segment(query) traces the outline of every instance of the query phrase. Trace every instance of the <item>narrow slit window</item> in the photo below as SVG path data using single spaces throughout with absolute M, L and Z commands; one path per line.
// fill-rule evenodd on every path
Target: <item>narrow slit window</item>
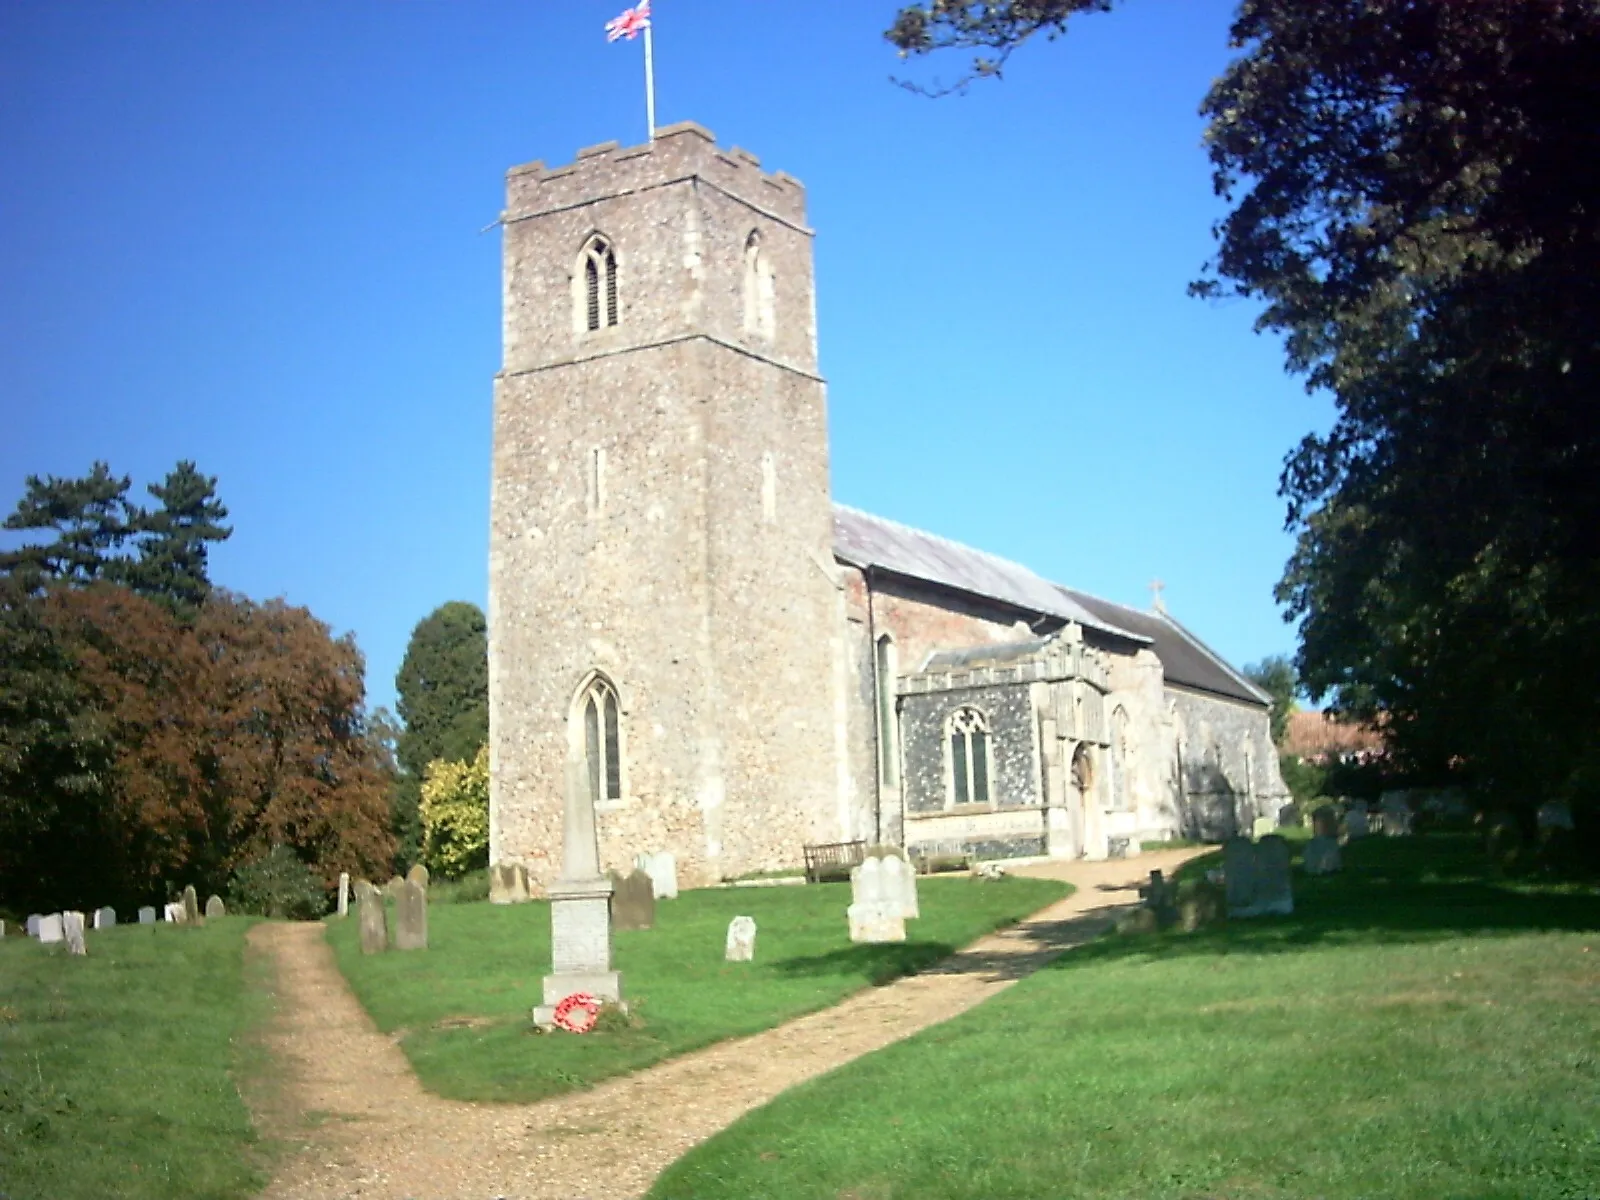
M 604 698 L 606 788 L 606 798 L 616 800 L 621 798 L 619 731 L 618 705 L 615 694 L 607 689 Z
M 896 658 L 894 642 L 886 633 L 876 641 L 876 669 L 878 696 L 880 771 L 883 785 L 891 787 L 898 785 L 899 734 L 895 702 Z

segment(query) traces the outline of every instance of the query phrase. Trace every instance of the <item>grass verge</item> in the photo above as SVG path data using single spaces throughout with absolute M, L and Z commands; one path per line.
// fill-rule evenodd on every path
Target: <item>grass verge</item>
M 531 1033 L 530 1017 L 550 962 L 548 906 L 542 902 L 519 905 L 457 904 L 430 907 L 429 951 L 362 956 L 354 920 L 330 922 L 328 936 L 342 971 L 381 1030 L 395 1033 L 425 1087 L 448 1098 L 487 1101 L 530 1101 L 585 1086 L 727 1038 L 752 1034 L 938 960 L 986 932 L 1014 922 L 1071 891 L 1066 884 L 1009 877 L 991 882 L 952 879 L 919 881 L 921 919 L 910 922 L 904 945 L 852 945 L 844 921 L 850 885 L 688 891 L 658 904 L 656 929 L 615 934 L 615 959 L 634 1018 L 627 1027 L 579 1036 Z M 756 962 L 736 965 L 722 961 L 727 924 L 739 913 L 757 920 Z
M 246 992 L 242 963 L 248 918 L 222 918 L 201 929 L 130 925 L 87 933 L 89 956 L 70 959 L 62 945 L 44 946 L 24 937 L 0 940 L 0 1194 L 15 1200 L 97 1200 L 112 1196 L 134 1200 L 221 1200 L 255 1195 L 265 1181 L 259 1171 L 260 1145 L 234 1083 L 237 1043 L 258 1010 Z
M 1032 1197 L 1283 1198 L 1430 1200 L 1587 1200 L 1600 1195 L 1600 898 L 1593 889 L 1505 885 L 1492 880 L 1475 839 L 1443 835 L 1419 839 L 1369 840 L 1347 848 L 1344 875 L 1314 879 L 1296 875 L 1296 915 L 1235 922 L 1200 931 L 1103 940 L 1075 951 L 978 1009 L 789 1092 L 689 1153 L 664 1174 L 650 1194 L 656 1200 L 750 1197 L 965 1200 Z

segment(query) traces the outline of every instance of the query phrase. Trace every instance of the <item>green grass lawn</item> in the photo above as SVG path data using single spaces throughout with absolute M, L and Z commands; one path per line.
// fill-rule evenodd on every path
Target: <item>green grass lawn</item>
M 243 969 L 246 918 L 224 918 L 201 929 L 129 925 L 87 933 L 89 957 L 70 959 L 62 945 L 44 946 L 24 937 L 0 940 L 0 1194 L 12 1200 L 217 1200 L 254 1195 L 265 1180 L 256 1170 L 259 1146 L 231 1074 L 241 1063 L 243 1033 L 261 1003 L 247 995 Z
M 688 891 L 658 904 L 656 929 L 615 934 L 615 958 L 635 1020 L 632 1027 L 581 1035 L 532 1033 L 530 1017 L 550 962 L 548 905 L 540 902 L 519 905 L 445 904 L 429 906 L 429 951 L 362 956 L 354 919 L 330 922 L 328 936 L 342 969 L 366 1009 L 384 1032 L 403 1031 L 401 1045 L 426 1088 L 450 1098 L 523 1102 L 582 1087 L 730 1037 L 750 1034 L 836 1002 L 851 992 L 925 966 L 994 928 L 1014 922 L 1070 892 L 1066 884 L 1010 877 L 993 883 L 951 878 L 919 880 L 921 919 L 907 923 L 909 941 L 898 945 L 851 945 L 845 919 L 849 884 Z M 758 925 L 755 963 L 732 964 L 722 961 L 727 924 L 737 914 L 753 915 Z
M 1441 834 L 1419 839 L 1367 840 L 1347 850 L 1343 876 L 1296 880 L 1297 915 L 1237 922 L 1192 933 L 1109 938 L 1075 951 L 990 1003 L 794 1090 L 694 1150 L 667 1171 L 650 1194 L 657 1200 L 983 1198 L 1379 1198 L 1394 1200 L 1593 1200 L 1600 1196 L 1600 895 L 1592 889 L 1502 885 L 1490 879 L 1476 841 Z

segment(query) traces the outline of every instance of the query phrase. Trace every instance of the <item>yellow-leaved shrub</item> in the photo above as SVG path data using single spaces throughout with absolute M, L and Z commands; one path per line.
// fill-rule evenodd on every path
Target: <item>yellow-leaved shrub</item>
M 484 745 L 471 763 L 436 760 L 427 765 L 422 786 L 420 806 L 424 837 L 423 856 L 429 870 L 446 878 L 458 878 L 470 871 L 487 865 L 489 818 L 489 769 L 488 748 Z

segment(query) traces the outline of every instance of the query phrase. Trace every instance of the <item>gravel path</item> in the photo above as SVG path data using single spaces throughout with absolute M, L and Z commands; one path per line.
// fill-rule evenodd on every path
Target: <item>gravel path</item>
M 279 1017 L 265 1038 L 284 1069 L 288 1097 L 308 1124 L 296 1137 L 300 1150 L 284 1161 L 264 1200 L 615 1200 L 642 1195 L 661 1170 L 692 1147 L 785 1089 L 978 1005 L 1063 952 L 1097 935 L 1136 895 L 1132 890 L 1153 868 L 1171 869 L 1198 851 L 1171 851 L 1118 862 L 1043 864 L 1020 872 L 1069 880 L 1079 890 L 1012 929 L 986 937 L 922 974 L 858 993 L 834 1007 L 751 1037 L 729 1041 L 582 1092 L 526 1105 L 473 1104 L 443 1100 L 422 1090 L 397 1044 L 377 1030 L 344 982 L 317 924 L 269 923 L 251 930 L 250 942 L 276 960 Z

